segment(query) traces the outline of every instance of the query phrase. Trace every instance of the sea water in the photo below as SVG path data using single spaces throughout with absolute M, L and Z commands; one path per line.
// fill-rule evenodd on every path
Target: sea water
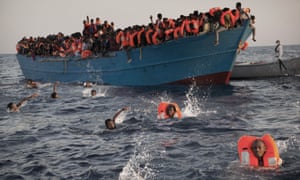
M 296 179 L 300 177 L 300 77 L 296 76 L 253 80 L 239 80 L 231 81 L 230 85 L 192 86 L 176 86 L 141 88 L 135 88 L 94 85 L 92 88 L 97 90 L 97 97 L 90 97 L 90 89 L 85 89 L 81 84 L 73 84 L 60 83 L 57 88 L 60 98 L 54 100 L 50 98 L 53 86 L 45 83 L 38 89 L 30 89 L 25 86 L 25 79 L 17 62 L 15 55 L 0 55 L 0 179 L 118 179 L 122 180 L 165 179 L 169 180 L 180 179 Z M 283 166 L 276 170 L 264 170 L 243 168 L 239 164 L 237 149 L 237 140 L 243 135 L 261 136 L 267 133 L 271 134 L 277 143 L 280 155 L 284 162 Z M 183 119 L 161 121 L 157 119 L 157 104 L 162 101 L 177 102 L 183 111 Z M 251 47 L 238 56 L 238 61 L 273 61 L 274 47 L 269 47 Z M 38 97 L 27 102 L 21 109 L 19 113 L 8 113 L 6 107 L 9 102 L 17 102 L 33 93 L 39 93 Z M 117 118 L 117 130 L 107 130 L 104 123 L 105 119 L 112 118 L 117 111 L 124 107 L 130 107 Z M 300 46 L 285 46 L 285 58 L 300 57 Z

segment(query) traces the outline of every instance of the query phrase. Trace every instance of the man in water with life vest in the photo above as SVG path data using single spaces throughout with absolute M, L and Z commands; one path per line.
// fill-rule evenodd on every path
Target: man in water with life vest
M 244 165 L 254 167 L 262 167 L 273 168 L 277 168 L 282 165 L 282 160 L 279 156 L 279 154 L 277 146 L 275 142 L 272 137 L 268 134 L 265 134 L 263 137 L 259 138 L 260 137 L 248 136 L 243 136 L 239 139 L 238 144 L 238 149 L 239 157 L 241 165 Z
M 180 119 L 182 118 L 182 114 L 180 109 L 178 105 L 175 103 L 161 102 L 158 106 L 158 114 L 157 118 L 159 119 L 163 119 L 176 118 Z

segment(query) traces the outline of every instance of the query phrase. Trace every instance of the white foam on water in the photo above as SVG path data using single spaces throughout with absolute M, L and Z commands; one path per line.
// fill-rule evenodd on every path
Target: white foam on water
M 143 135 L 139 135 L 141 136 L 137 137 L 134 153 L 127 163 L 123 168 L 121 173 L 119 175 L 119 180 L 139 180 L 150 179 L 154 179 L 155 174 L 153 169 L 151 167 L 151 163 L 152 157 L 151 152 L 151 148 L 148 148 L 146 144 L 141 141 L 146 141 Z

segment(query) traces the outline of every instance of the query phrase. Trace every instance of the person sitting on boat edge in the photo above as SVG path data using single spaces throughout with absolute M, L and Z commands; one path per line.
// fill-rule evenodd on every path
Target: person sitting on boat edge
M 124 111 L 128 110 L 128 107 L 124 107 L 116 113 L 113 117 L 112 119 L 106 119 L 105 122 L 106 128 L 112 130 L 112 129 L 116 129 L 116 122 L 115 122 L 117 117 Z
M 277 146 L 271 135 L 267 134 L 263 135 L 265 136 L 259 137 L 243 135 L 238 141 L 238 152 L 241 165 L 244 165 L 252 167 L 262 167 L 273 168 L 277 168 L 282 165 L 282 160 L 279 156 L 279 154 Z
M 53 91 L 51 95 L 51 99 L 52 98 L 54 99 L 59 98 L 57 91 L 56 92 L 58 83 L 59 82 L 55 82 L 53 85 Z
M 33 95 L 27 97 L 23 99 L 18 103 L 16 104 L 12 102 L 10 102 L 7 106 L 7 110 L 10 112 L 19 112 L 19 110 L 25 102 L 29 101 L 28 100 L 38 96 L 38 95 L 39 94 L 36 93 L 32 94 Z
M 162 102 L 158 105 L 158 113 L 157 118 L 160 119 L 165 119 L 176 118 L 180 119 L 182 118 L 182 114 L 180 109 L 178 105 L 176 103 Z

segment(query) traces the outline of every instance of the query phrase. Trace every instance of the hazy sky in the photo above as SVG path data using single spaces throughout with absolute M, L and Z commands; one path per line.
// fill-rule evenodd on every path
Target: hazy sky
M 202 12 L 206 12 L 212 7 L 224 7 L 235 8 L 236 0 L 139 0 L 45 0 L 0 0 L 0 20 L 1 24 L 0 33 L 0 53 L 16 53 L 15 45 L 23 36 L 45 36 L 62 32 L 66 35 L 76 32 L 81 32 L 83 27 L 82 24 L 83 19 L 88 15 L 92 18 L 100 17 L 102 21 L 106 20 L 115 22 L 116 28 L 137 24 L 148 24 L 151 13 L 155 17 L 158 12 L 162 13 L 164 17 L 168 17 L 177 18 L 181 14 L 187 15 L 195 10 Z M 253 43 L 249 38 L 250 46 L 274 45 L 276 39 L 280 39 L 283 44 L 300 44 L 300 23 L 299 16 L 300 0 L 241 0 L 243 7 L 251 7 L 251 13 L 256 16 L 257 38 L 257 42 Z

